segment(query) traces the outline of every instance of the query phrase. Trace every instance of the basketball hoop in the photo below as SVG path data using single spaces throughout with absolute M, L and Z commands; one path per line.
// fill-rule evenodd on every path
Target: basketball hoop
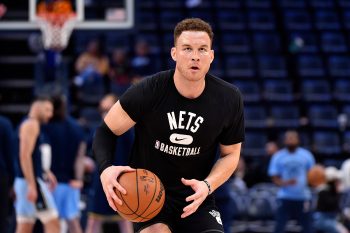
M 42 32 L 43 44 L 45 49 L 50 49 L 58 51 L 61 51 L 67 47 L 70 36 L 75 25 L 77 21 L 77 17 L 75 12 L 71 8 L 70 2 L 66 0 L 60 1 L 55 1 L 53 6 L 48 5 L 44 3 L 38 6 L 38 11 L 36 20 Z

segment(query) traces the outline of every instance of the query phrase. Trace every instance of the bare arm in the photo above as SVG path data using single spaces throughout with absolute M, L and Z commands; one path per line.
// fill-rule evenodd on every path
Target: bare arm
M 40 126 L 39 127 L 39 122 L 30 119 L 23 123 L 20 129 L 19 135 L 20 143 L 19 153 L 20 161 L 21 168 L 25 178 L 29 185 L 31 185 L 35 186 L 35 180 L 33 168 L 32 158 L 32 154 L 39 134 Z
M 205 180 L 209 183 L 211 189 L 210 192 L 211 193 L 224 183 L 232 174 L 236 168 L 238 164 L 240 156 L 241 143 L 230 145 L 220 145 L 221 158 L 217 160 L 208 176 Z M 194 213 L 206 198 L 209 194 L 207 185 L 202 181 L 197 180 L 193 179 L 189 180 L 182 178 L 182 182 L 186 185 L 191 187 L 195 192 L 194 194 L 186 198 L 186 202 L 194 201 L 184 208 L 181 217 L 184 218 Z
M 79 189 L 82 188 L 83 184 L 84 166 L 85 166 L 84 162 L 85 160 L 86 148 L 87 146 L 85 142 L 81 142 L 78 149 L 77 154 L 77 155 L 74 166 L 75 175 L 75 179 L 70 181 L 70 185 L 75 188 Z
M 120 136 L 131 128 L 136 124 L 129 116 L 124 110 L 120 104 L 119 100 L 117 103 L 113 105 L 113 106 L 107 114 L 104 120 L 107 125 L 116 135 Z

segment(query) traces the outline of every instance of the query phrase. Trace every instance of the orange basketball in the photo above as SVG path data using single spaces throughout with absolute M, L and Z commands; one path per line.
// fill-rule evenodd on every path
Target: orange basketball
M 165 192 L 164 187 L 159 178 L 155 174 L 150 171 L 143 169 L 136 169 L 135 171 L 123 173 L 118 179 L 118 182 L 124 187 L 127 192 L 126 196 L 120 192 L 116 190 L 117 196 L 122 200 L 123 204 L 121 205 L 115 203 L 117 208 L 117 212 L 124 218 L 130 221 L 135 222 L 142 222 L 147 221 L 151 219 L 157 215 L 161 210 L 163 206 L 165 199 Z
M 323 166 L 319 165 L 316 165 L 310 169 L 308 173 L 308 182 L 312 187 L 316 187 L 322 184 L 326 183 L 326 181 L 325 170 Z

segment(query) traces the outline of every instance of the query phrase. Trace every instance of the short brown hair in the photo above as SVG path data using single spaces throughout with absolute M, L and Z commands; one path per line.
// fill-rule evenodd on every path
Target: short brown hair
M 183 31 L 202 31 L 207 33 L 210 38 L 211 42 L 212 45 L 213 41 L 214 34 L 211 27 L 209 23 L 206 22 L 201 19 L 197 18 L 189 18 L 181 21 L 177 24 L 174 30 L 174 45 L 176 45 L 177 40 Z

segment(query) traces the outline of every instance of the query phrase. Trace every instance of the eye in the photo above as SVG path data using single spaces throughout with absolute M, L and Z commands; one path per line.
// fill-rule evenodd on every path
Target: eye
M 208 50 L 205 48 L 200 48 L 201 53 L 202 52 L 206 52 Z
M 191 48 L 187 47 L 183 49 L 185 50 L 183 51 L 191 51 Z

